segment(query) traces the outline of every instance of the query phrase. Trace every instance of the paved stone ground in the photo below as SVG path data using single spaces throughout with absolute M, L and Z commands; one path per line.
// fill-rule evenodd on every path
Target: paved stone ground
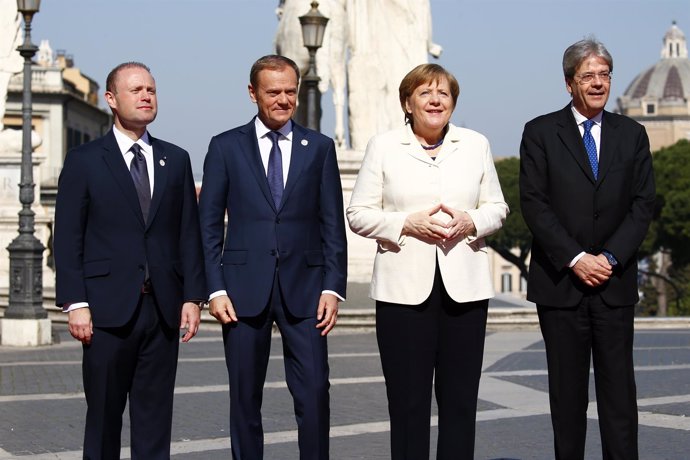
M 79 459 L 85 410 L 81 379 L 81 347 L 68 336 L 63 325 L 54 325 L 61 344 L 33 349 L 0 348 L 0 459 Z M 537 331 L 503 331 L 488 333 L 478 413 L 476 459 L 540 460 L 553 458 L 546 386 L 545 356 L 540 335 Z M 636 332 L 635 352 L 640 410 L 639 444 L 642 459 L 688 459 L 690 450 L 690 330 L 642 330 Z M 332 427 L 331 432 L 331 459 L 389 459 L 386 398 L 374 332 L 340 332 L 332 334 L 330 341 Z M 229 459 L 227 378 L 219 329 L 207 327 L 193 342 L 181 346 L 173 435 L 173 459 Z M 290 396 L 284 383 L 280 339 L 275 337 L 264 399 L 264 427 L 266 434 L 265 459 L 289 460 L 298 458 L 295 425 Z M 595 403 L 591 404 L 586 459 L 601 458 Z M 129 425 L 126 415 L 122 445 L 128 446 Z M 431 422 L 432 446 L 437 437 L 434 417 Z M 129 458 L 129 450 L 125 447 L 122 458 Z M 433 446 L 430 458 L 436 457 Z

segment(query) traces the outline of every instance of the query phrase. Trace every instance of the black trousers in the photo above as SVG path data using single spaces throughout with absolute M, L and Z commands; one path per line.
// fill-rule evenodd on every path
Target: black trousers
M 174 390 L 179 344 L 179 332 L 166 326 L 160 315 L 153 295 L 142 294 L 135 315 L 126 326 L 115 328 L 95 328 L 91 344 L 83 346 L 83 377 L 87 406 L 83 457 L 90 460 L 103 459 L 120 459 L 122 416 L 129 397 L 130 433 L 132 459 L 149 460 L 165 460 L 170 458 L 170 449 Z
M 376 301 L 376 331 L 387 392 L 391 429 L 391 459 L 396 460 L 419 460 L 429 458 L 432 383 L 435 379 L 435 391 L 438 408 L 438 432 L 437 459 L 450 460 L 472 459 L 474 455 L 475 427 L 478 391 L 482 364 L 488 305 L 488 300 L 464 303 L 454 302 L 447 293 L 437 267 L 433 289 L 428 299 L 420 305 L 403 305 Z
M 539 320 L 546 348 L 549 382 L 549 395 L 554 436 L 555 456 L 557 460 L 584 460 L 586 431 L 590 364 L 590 356 L 593 360 L 597 406 L 603 454 L 603 459 L 634 460 L 638 458 L 637 436 L 638 432 L 638 422 L 633 358 L 634 306 L 612 307 L 605 305 L 599 295 L 585 296 L 578 306 L 570 308 L 561 308 L 538 305 Z
M 313 317 L 298 318 L 291 315 L 284 305 L 277 276 L 269 303 L 261 314 L 255 317 L 239 317 L 237 323 L 223 325 L 223 335 L 230 390 L 230 426 L 232 457 L 236 460 L 263 460 L 263 432 L 261 410 L 265 380 L 270 352 L 272 327 L 275 321 L 280 331 L 282 339 L 286 382 L 293 398 L 295 415 L 298 428 L 298 442 L 301 460 L 327 460 L 329 456 L 329 432 L 330 420 L 329 397 L 329 374 L 327 340 L 316 327 L 316 304 Z

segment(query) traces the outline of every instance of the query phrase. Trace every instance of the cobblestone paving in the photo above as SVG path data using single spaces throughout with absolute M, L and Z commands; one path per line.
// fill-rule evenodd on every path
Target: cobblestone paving
M 0 347 L 0 459 L 80 459 L 85 409 L 81 379 L 81 349 L 66 333 L 63 326 L 55 326 L 62 344 L 32 349 Z M 553 458 L 551 433 L 546 390 L 546 363 L 540 333 L 533 331 L 503 331 L 488 333 L 478 413 L 476 459 L 540 460 Z M 636 332 L 635 352 L 640 418 L 639 440 L 641 459 L 680 460 L 690 457 L 690 330 L 642 330 Z M 374 332 L 334 332 L 329 341 L 331 374 L 331 459 L 389 459 L 386 399 Z M 172 445 L 174 459 L 229 459 L 227 376 L 219 330 L 204 331 L 190 343 L 181 346 Z M 285 385 L 280 340 L 277 336 L 273 344 L 264 399 L 265 459 L 298 460 L 295 423 L 290 395 Z M 596 405 L 592 402 L 589 413 L 587 459 L 601 458 L 596 411 Z M 129 445 L 129 423 L 125 414 L 123 446 Z M 436 438 L 436 417 L 431 420 L 432 446 Z M 129 451 L 125 446 L 122 458 L 129 458 Z M 589 399 L 595 400 L 592 386 Z M 436 457 L 433 446 L 430 458 Z

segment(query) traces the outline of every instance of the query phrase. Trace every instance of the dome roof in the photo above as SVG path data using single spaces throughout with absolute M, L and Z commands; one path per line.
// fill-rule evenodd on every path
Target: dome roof
M 665 35 L 661 52 L 661 60 L 635 77 L 624 93 L 622 100 L 629 103 L 633 100 L 656 100 L 660 102 L 682 102 L 690 99 L 690 61 L 688 57 L 687 43 L 684 34 L 674 22 Z

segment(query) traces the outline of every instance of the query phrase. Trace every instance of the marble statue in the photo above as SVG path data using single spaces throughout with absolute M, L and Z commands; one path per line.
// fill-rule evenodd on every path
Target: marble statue
M 345 0 L 320 0 L 319 5 L 319 11 L 329 19 L 325 32 L 323 43 L 316 56 L 317 73 L 321 79 L 319 89 L 323 94 L 330 88 L 332 92 L 332 98 L 335 109 L 335 120 L 334 139 L 338 147 L 344 147 L 345 143 L 344 115 L 345 105 L 346 73 L 346 23 Z M 309 59 L 308 51 L 303 45 L 301 26 L 298 18 L 310 10 L 310 2 L 303 0 L 281 0 L 276 11 L 279 21 L 275 42 L 275 51 L 294 60 L 305 74 L 308 69 Z M 300 103 L 307 103 L 300 98 Z
M 320 0 L 319 11 L 330 19 L 326 28 L 323 46 L 317 53 L 317 71 L 322 80 L 320 90 L 324 92 L 331 88 L 335 110 L 335 141 L 340 148 L 345 146 L 344 132 L 345 94 L 346 86 L 348 105 L 347 110 L 351 149 L 364 150 L 369 137 L 403 123 L 404 119 L 398 100 L 398 86 L 403 76 L 416 65 L 427 62 L 428 53 L 437 58 L 443 49 L 432 41 L 430 0 Z M 301 29 L 298 17 L 308 12 L 310 2 L 306 0 L 280 0 L 277 10 L 279 21 L 275 42 L 276 52 L 292 58 L 305 70 L 308 65 L 308 53 L 302 42 Z
M 404 116 L 399 102 L 398 89 L 401 79 L 416 65 L 427 62 L 428 52 L 438 58 L 442 49 L 431 41 L 431 13 L 429 0 L 390 0 L 382 1 L 360 0 L 347 0 L 348 24 L 348 39 L 350 55 L 347 67 L 348 78 L 349 122 L 351 147 L 355 150 L 363 150 L 372 136 L 404 123 Z
M 16 0 L 0 0 L 0 132 L 3 131 L 4 126 L 3 122 L 6 106 L 7 93 L 10 79 L 13 75 L 22 70 L 23 63 L 23 59 L 16 50 L 21 43 L 21 34 L 20 30 L 21 22 L 21 18 L 18 12 Z

